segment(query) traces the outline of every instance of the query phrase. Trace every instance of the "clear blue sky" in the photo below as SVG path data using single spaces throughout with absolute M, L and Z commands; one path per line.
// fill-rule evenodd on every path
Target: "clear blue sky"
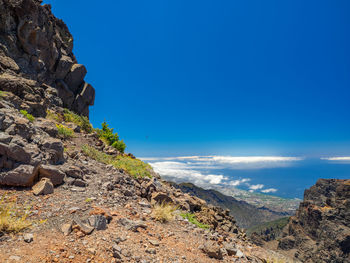
M 92 124 L 97 128 L 105 118 L 128 144 L 127 150 L 139 156 L 153 156 L 199 154 L 255 155 L 300 155 L 307 156 L 350 155 L 350 0 L 324 0 L 224 1 L 180 1 L 130 1 L 106 0 L 102 1 L 62 0 L 45 0 L 50 3 L 54 14 L 65 21 L 74 37 L 74 51 L 79 63 L 85 64 L 88 70 L 87 80 L 96 88 L 96 101 L 90 112 Z

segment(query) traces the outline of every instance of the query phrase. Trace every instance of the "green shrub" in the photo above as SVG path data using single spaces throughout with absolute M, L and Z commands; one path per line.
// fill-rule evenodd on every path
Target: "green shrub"
M 68 139 L 74 136 L 74 131 L 71 129 L 61 124 L 56 124 L 57 130 L 58 128 L 58 133 L 59 137 L 61 137 L 63 139 Z
M 82 149 L 84 153 L 99 162 L 105 163 L 106 164 L 110 164 L 119 169 L 123 170 L 135 178 L 151 177 L 151 173 L 152 169 L 150 165 L 145 163 L 138 159 L 134 159 L 128 156 L 124 155 L 119 155 L 115 157 L 104 153 L 92 147 L 87 145 L 83 145 Z
M 50 110 L 47 110 L 46 113 L 47 113 L 46 118 L 52 120 L 53 120 L 57 122 L 63 122 L 64 120 L 63 116 L 60 114 L 54 112 Z
M 118 141 L 114 142 L 111 146 L 118 150 L 119 152 L 124 153 L 126 146 L 126 145 L 123 140 Z
M 209 228 L 209 225 L 204 224 L 199 222 L 198 221 L 195 216 L 194 214 L 190 213 L 180 213 L 180 217 L 181 216 L 185 219 L 186 219 L 191 223 L 195 225 L 200 228 L 207 229 Z
M 89 120 L 87 117 L 78 115 L 72 112 L 67 109 L 64 109 L 64 121 L 69 122 L 75 123 L 77 125 L 81 127 L 81 129 L 88 133 L 91 133 L 93 130 L 93 128 L 89 121 Z
M 20 113 L 25 117 L 31 122 L 32 122 L 36 119 L 34 117 L 25 110 L 20 110 Z
M 102 129 L 96 129 L 96 131 L 100 139 L 106 143 L 106 144 L 111 146 L 118 150 L 119 152 L 124 153 L 126 146 L 122 139 L 120 142 L 118 134 L 113 132 L 114 129 L 109 127 L 105 120 L 102 124 Z

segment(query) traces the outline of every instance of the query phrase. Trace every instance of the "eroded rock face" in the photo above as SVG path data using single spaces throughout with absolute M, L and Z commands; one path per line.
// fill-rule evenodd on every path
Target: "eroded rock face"
M 350 180 L 324 179 L 319 179 L 316 184 L 309 189 L 305 190 L 304 196 L 304 200 L 297 211 L 296 216 L 291 218 L 283 237 L 279 243 L 279 249 L 287 250 L 294 249 L 298 250 L 295 256 L 303 262 L 350 262 Z
M 10 97 L 17 109 L 24 109 L 36 117 L 45 115 L 47 106 L 63 106 L 85 116 L 89 115 L 89 106 L 94 104 L 95 92 L 92 86 L 84 81 L 87 71 L 84 65 L 78 64 L 72 51 L 73 45 L 73 38 L 64 22 L 52 14 L 50 5 L 41 5 L 41 0 L 0 0 L 0 90 L 11 92 L 14 96 Z

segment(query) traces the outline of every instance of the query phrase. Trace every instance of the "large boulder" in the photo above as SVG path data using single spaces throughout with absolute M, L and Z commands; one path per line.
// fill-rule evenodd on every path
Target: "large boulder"
M 65 173 L 61 172 L 58 167 L 53 165 L 41 165 L 39 168 L 39 179 L 43 178 L 47 178 L 51 180 L 52 184 L 56 186 L 62 184 L 65 176 Z
M 0 174 L 0 185 L 15 186 L 22 186 L 27 187 L 32 186 L 36 179 L 38 175 L 38 167 L 36 167 L 29 165 L 20 165 L 20 166 L 8 172 L 4 172 Z

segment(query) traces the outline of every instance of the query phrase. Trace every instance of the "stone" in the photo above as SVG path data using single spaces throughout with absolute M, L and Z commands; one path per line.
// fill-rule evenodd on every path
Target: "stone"
M 95 228 L 97 230 L 103 230 L 107 229 L 107 220 L 105 216 L 101 215 L 94 215 L 89 217 L 89 224 Z
M 141 221 L 134 221 L 126 218 L 122 218 L 118 220 L 118 222 L 119 224 L 124 226 L 128 229 L 126 230 L 131 230 L 135 232 L 138 232 L 138 228 L 142 228 L 146 229 L 148 227 Z
M 73 166 L 70 166 L 65 168 L 65 172 L 68 177 L 71 177 L 77 179 L 83 179 L 83 176 L 82 171 L 79 167 L 75 166 L 71 165 Z
M 87 72 L 87 71 L 84 65 L 78 64 L 74 64 L 71 68 L 69 73 L 67 75 L 64 80 L 65 82 L 74 93 L 76 93 L 78 92 L 80 87 L 83 83 L 83 81 Z
M 41 146 L 42 150 L 47 154 L 47 158 L 50 162 L 50 164 L 56 165 L 64 162 L 64 147 L 62 141 L 58 139 L 50 138 L 46 138 L 43 142 Z
M 41 165 L 39 168 L 39 179 L 44 178 L 49 178 L 55 187 L 56 186 L 62 184 L 65 176 L 65 173 L 61 172 L 58 167 L 53 165 Z
M 28 234 L 24 234 L 23 239 L 26 243 L 28 243 L 32 242 L 34 237 L 32 233 L 26 233 Z
M 226 250 L 228 255 L 231 256 L 236 254 L 237 252 L 237 251 L 234 245 L 230 243 L 226 243 L 225 242 L 224 247 Z
M 72 185 L 79 187 L 86 187 L 88 184 L 84 181 L 80 179 L 75 179 L 72 183 Z
M 0 143 L 7 144 L 9 144 L 11 141 L 13 137 L 14 136 L 11 136 L 5 133 L 0 133 Z
M 153 245 L 154 246 L 159 246 L 159 241 L 154 239 L 149 239 L 149 241 L 148 239 L 149 243 Z
M 61 55 L 63 56 L 59 59 L 56 70 L 56 78 L 59 79 L 64 79 L 71 69 L 73 62 L 71 58 L 65 55 Z
M 54 192 L 54 187 L 50 179 L 48 178 L 42 178 L 39 182 L 32 187 L 33 194 L 36 195 L 43 195 L 50 194 Z
M 156 249 L 154 248 L 148 248 L 144 251 L 147 253 L 152 254 L 156 254 Z
M 154 192 L 151 197 L 151 203 L 161 203 L 159 204 L 166 203 L 174 203 L 173 199 L 166 194 L 167 193 L 158 192 Z
M 241 258 L 243 258 L 245 256 L 243 252 L 241 250 L 237 249 L 236 253 L 236 257 Z
M 61 230 L 65 236 L 68 236 L 72 231 L 72 223 L 65 223 L 67 224 L 63 224 L 61 227 Z
M 73 227 L 71 228 L 76 229 L 77 229 L 81 231 L 83 233 L 87 235 L 91 234 L 93 232 L 94 228 L 94 227 L 84 223 L 77 217 L 76 216 L 73 220 Z
M 219 260 L 223 259 L 223 256 L 222 251 L 220 247 L 216 242 L 208 241 L 201 247 L 201 250 L 211 258 L 219 259 Z
M 32 186 L 34 182 L 38 175 L 38 169 L 33 166 L 29 165 L 21 165 L 16 168 L 8 172 L 0 174 L 0 185 L 17 186 L 23 186 L 27 187 Z
M 8 146 L 6 153 L 7 157 L 11 159 L 24 164 L 29 164 L 31 159 L 31 155 L 25 150 L 25 148 L 13 143 L 10 143 Z

